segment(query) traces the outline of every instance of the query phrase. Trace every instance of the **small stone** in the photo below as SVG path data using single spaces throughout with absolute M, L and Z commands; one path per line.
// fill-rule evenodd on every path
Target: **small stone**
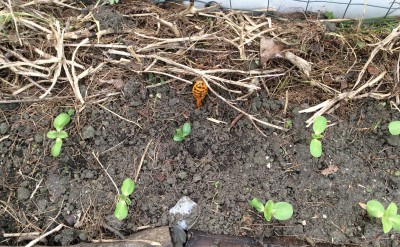
M 85 241 L 88 239 L 88 236 L 86 232 L 80 232 L 78 236 L 79 236 L 80 240 Z
M 185 180 L 187 177 L 187 172 L 182 171 L 177 174 L 178 178 L 182 179 L 180 180 Z
M 140 101 L 131 101 L 130 104 L 130 106 L 136 107 L 142 105 L 142 102 Z
M 5 135 L 9 130 L 9 125 L 6 123 L 1 123 L 0 126 L 0 133 L 1 135 Z
M 196 173 L 193 177 L 193 182 L 195 183 L 201 181 L 202 179 L 201 175 L 197 174 Z
M 188 197 L 184 195 L 176 204 L 176 205 L 169 210 L 169 222 L 171 226 L 177 225 L 184 230 L 187 230 L 189 226 L 191 226 L 196 220 L 199 215 L 200 211 L 200 209 L 198 205 Z
M 89 125 L 90 126 L 85 126 L 82 131 L 82 137 L 84 140 L 93 138 L 95 134 L 95 130 L 93 126 Z
M 24 181 L 20 183 L 20 187 L 28 187 L 30 184 L 31 183 L 27 180 Z
M 42 143 L 43 141 L 43 135 L 39 134 L 36 134 L 34 137 L 34 141 L 37 143 Z
M 187 236 L 186 237 L 186 232 L 178 225 L 174 225 L 171 230 L 171 238 L 173 243 L 175 247 L 183 247 L 186 242 Z
M 45 199 L 40 199 L 37 203 L 38 208 L 40 212 L 44 212 L 48 204 L 48 201 Z
M 7 111 L 12 111 L 18 109 L 20 105 L 18 104 L 20 103 L 7 103 L 5 104 L 0 104 L 0 110 Z
M 398 135 L 391 135 L 387 136 L 386 140 L 389 145 L 397 147 L 400 146 L 400 136 Z
M 19 187 L 17 191 L 17 194 L 18 200 L 23 201 L 29 199 L 30 195 L 30 191 L 26 188 L 22 187 Z
M 86 178 L 90 179 L 94 178 L 94 174 L 92 170 L 87 170 L 85 176 Z

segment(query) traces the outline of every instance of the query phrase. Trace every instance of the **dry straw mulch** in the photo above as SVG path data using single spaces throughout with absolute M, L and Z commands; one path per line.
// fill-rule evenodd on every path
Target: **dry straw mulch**
M 162 79 L 148 87 L 155 87 L 169 83 L 190 85 L 199 78 L 207 83 L 212 94 L 252 120 L 283 131 L 284 128 L 261 120 L 243 110 L 238 103 L 251 99 L 258 91 L 265 90 L 269 97 L 282 97 L 286 103 L 298 103 L 318 104 L 302 112 L 316 112 L 308 121 L 309 125 L 316 116 L 338 108 L 342 102 L 363 97 L 371 97 L 381 99 L 394 99 L 395 104 L 399 103 L 397 88 L 399 80 L 399 26 L 390 29 L 378 27 L 367 29 L 356 26 L 329 32 L 325 25 L 317 14 L 297 13 L 287 16 L 272 16 L 258 12 L 222 11 L 216 5 L 205 9 L 188 8 L 175 3 L 170 3 L 157 6 L 147 1 L 128 1 L 112 6 L 86 5 L 82 2 L 60 1 L 2 1 L 0 24 L 2 28 L 0 50 L 1 103 L 28 102 L 47 100 L 57 101 L 74 98 L 75 105 L 81 111 L 86 104 L 97 104 L 119 94 L 125 80 L 134 74 L 143 75 L 155 75 Z

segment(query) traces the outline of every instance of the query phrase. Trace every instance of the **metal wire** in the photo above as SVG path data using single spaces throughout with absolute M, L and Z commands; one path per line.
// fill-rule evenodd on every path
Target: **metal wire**
M 333 4 L 342 5 L 346 5 L 345 10 L 342 16 L 344 19 L 350 7 L 359 6 L 380 9 L 385 9 L 387 10 L 384 15 L 375 17 L 386 18 L 391 14 L 396 11 L 400 11 L 400 0 L 392 0 L 392 2 L 382 1 L 377 4 L 368 4 L 368 0 L 363 1 L 363 3 L 358 2 L 358 3 L 351 0 L 333 0 L 335 1 L 327 0 L 293 0 L 293 1 L 306 4 L 304 11 L 307 12 L 313 3 L 325 3 L 330 5 Z M 235 1 L 229 0 L 229 8 L 225 9 L 239 10 L 238 6 Z M 157 3 L 171 1 L 176 2 L 182 2 L 182 0 L 152 0 Z M 206 4 L 213 1 L 211 0 L 195 0 L 196 3 Z M 256 1 L 267 1 L 267 10 L 269 10 L 271 6 L 270 0 L 253 0 Z M 213 0 L 218 3 L 218 0 Z M 257 10 L 254 11 L 258 12 Z M 246 1 L 252 1 L 248 0 Z M 187 1 L 189 0 L 184 0 Z

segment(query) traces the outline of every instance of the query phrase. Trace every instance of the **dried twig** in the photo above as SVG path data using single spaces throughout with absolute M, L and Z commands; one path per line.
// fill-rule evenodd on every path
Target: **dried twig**
M 115 188 L 118 195 L 120 194 L 119 188 L 118 187 L 111 176 L 110 175 L 104 167 L 100 161 L 97 156 L 94 152 L 93 150 L 92 153 L 92 154 L 96 160 L 102 168 L 103 170 L 109 178 L 110 180 L 113 184 Z
M 33 246 L 37 243 L 42 239 L 60 230 L 65 226 L 63 224 L 59 224 L 57 227 L 51 230 L 35 239 L 30 242 L 26 245 L 24 246 L 27 247 L 31 247 Z
M 147 144 L 143 153 L 138 167 L 137 170 L 135 178 L 135 184 L 137 181 L 142 167 L 145 157 L 145 156 L 147 152 L 149 147 L 153 140 L 150 140 Z

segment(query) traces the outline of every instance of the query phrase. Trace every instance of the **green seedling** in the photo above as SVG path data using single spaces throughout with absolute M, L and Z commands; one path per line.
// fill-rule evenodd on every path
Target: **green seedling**
M 173 138 L 173 140 L 177 142 L 181 142 L 190 134 L 191 130 L 191 126 L 189 122 L 187 122 L 180 128 L 176 129 L 176 133 Z
M 390 122 L 388 127 L 390 134 L 395 135 L 399 135 L 400 133 L 400 121 L 394 121 Z
M 325 11 L 323 14 L 326 19 L 334 19 L 335 18 L 333 12 L 331 11 Z
M 68 137 L 68 133 L 62 129 L 71 121 L 71 116 L 76 112 L 72 109 L 71 109 L 66 113 L 61 113 L 55 118 L 53 122 L 53 126 L 56 130 L 49 131 L 46 136 L 51 139 L 55 139 L 51 148 L 51 155 L 56 158 L 60 154 L 63 141 L 62 139 L 64 139 Z
M 121 187 L 121 194 L 118 195 L 118 201 L 114 212 L 114 216 L 120 221 L 126 218 L 128 214 L 128 206 L 131 205 L 131 201 L 129 197 L 134 191 L 135 187 L 135 183 L 132 179 L 128 178 L 126 178 L 123 182 L 122 186 Z
M 319 139 L 323 138 L 322 132 L 323 133 L 327 126 L 327 120 L 324 116 L 319 116 L 314 120 L 313 125 L 313 129 L 314 133 L 312 135 L 312 139 L 310 145 L 310 152 L 312 156 L 317 158 L 321 156 L 322 154 L 322 144 L 320 140 Z
M 255 208 L 258 212 L 262 213 L 263 211 L 264 215 L 264 216 L 267 221 L 271 221 L 272 216 L 273 217 L 278 220 L 288 220 L 293 214 L 293 209 L 292 205 L 286 202 L 279 202 L 275 203 L 271 200 L 267 201 L 267 202 L 264 206 L 257 198 L 253 198 L 253 200 L 249 202 L 251 206 Z
M 292 120 L 289 119 L 285 121 L 284 126 L 285 129 L 290 129 L 293 125 L 293 124 Z
M 400 215 L 397 214 L 397 207 L 395 203 L 391 202 L 385 211 L 384 207 L 379 201 L 375 200 L 371 200 L 367 202 L 366 209 L 369 216 L 377 218 L 381 218 L 383 230 L 384 233 L 388 233 L 392 228 L 397 231 L 400 232 Z

